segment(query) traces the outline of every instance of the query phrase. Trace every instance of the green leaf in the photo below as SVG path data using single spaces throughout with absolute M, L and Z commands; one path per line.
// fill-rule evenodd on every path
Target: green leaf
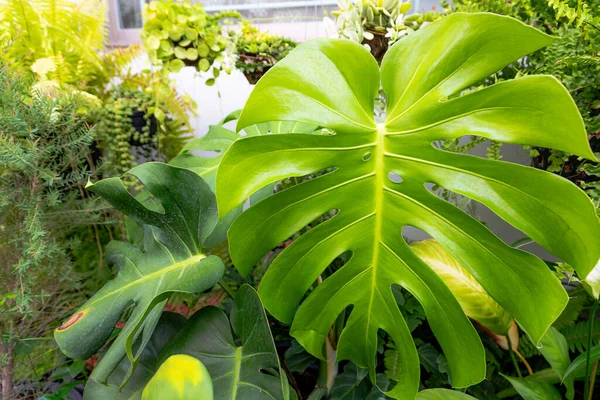
M 234 308 L 231 318 L 231 326 L 224 312 L 215 307 L 204 307 L 192 316 L 180 334 L 174 339 L 161 356 L 162 360 L 174 354 L 186 354 L 201 360 L 208 370 L 213 380 L 215 399 L 257 399 L 289 399 L 290 389 L 284 374 L 282 373 L 266 315 L 256 291 L 250 285 L 242 285 L 237 293 Z M 231 329 L 231 327 L 241 342 L 240 346 L 236 345 Z M 277 371 L 277 377 L 263 371 Z
M 189 60 L 196 60 L 198 57 L 198 53 L 197 49 L 193 48 L 188 48 L 186 52 L 186 58 Z
M 428 389 L 418 393 L 416 400 L 470 400 L 475 398 L 464 393 L 459 392 L 447 389 Z
M 585 371 L 587 359 L 588 351 L 585 351 L 576 358 L 568 367 L 565 371 L 562 377 L 563 382 L 573 375 L 576 377 L 585 376 Z M 600 360 L 600 345 L 596 345 L 589 350 L 590 354 L 590 364 Z
M 187 50 L 179 46 L 176 46 L 174 49 L 174 53 L 177 58 L 182 60 L 187 58 Z
M 284 357 L 285 364 L 290 372 L 296 372 L 301 374 L 312 364 L 316 361 L 315 357 L 306 351 L 296 340 L 292 340 L 291 347 L 286 350 Z
M 503 377 L 507 379 L 518 393 L 526 400 L 561 400 L 561 394 L 556 388 L 549 384 L 544 382 L 506 376 L 502 375 Z
M 569 349 L 566 338 L 554 327 L 551 327 L 542 338 L 540 342 L 541 347 L 537 348 L 561 379 L 567 388 L 567 399 L 573 399 L 574 393 L 574 379 L 570 378 L 564 379 L 565 374 L 571 363 L 569 355 Z
M 349 305 L 353 307 L 336 349 L 338 360 L 349 359 L 374 377 L 378 330 L 385 330 L 395 342 L 402 368 L 399 383 L 387 394 L 397 398 L 413 399 L 419 384 L 419 357 L 392 293 L 392 285 L 403 286 L 419 300 L 447 358 L 454 387 L 465 387 L 481 381 L 485 375 L 484 348 L 457 300 L 437 274 L 416 256 L 400 235 L 403 226 L 414 226 L 430 234 L 474 277 L 493 300 L 514 317 L 536 343 L 565 307 L 568 295 L 543 262 L 535 256 L 507 245 L 478 221 L 426 189 L 429 182 L 478 201 L 575 268 L 584 277 L 597 262 L 600 250 L 600 226 L 590 199 L 573 184 L 553 174 L 520 165 L 448 152 L 434 147 L 431 143 L 472 134 L 498 141 L 556 148 L 593 159 L 582 121 L 568 92 L 551 76 L 532 76 L 504 82 L 457 97 L 451 97 L 509 64 L 550 43 L 552 38 L 511 18 L 488 14 L 456 14 L 439 20 L 397 42 L 385 55 L 380 72 L 375 59 L 361 46 L 348 40 L 320 39 L 304 42 L 267 72 L 256 85 L 242 113 L 237 129 L 270 121 L 295 121 L 317 125 L 335 132 L 331 135 L 268 135 L 237 140 L 223 157 L 217 173 L 217 193 L 220 215 L 226 215 L 260 187 L 287 177 L 310 175 L 329 168 L 333 171 L 278 193 L 249 208 L 234 223 L 228 233 L 232 260 L 241 273 L 246 275 L 266 252 L 333 208 L 340 211 L 334 217 L 307 232 L 280 253 L 269 268 L 258 290 L 267 309 L 279 320 L 292 323 L 291 334 L 312 354 L 322 358 L 323 345 L 334 321 Z M 353 253 L 348 262 L 303 298 L 333 260 L 346 251 Z M 381 83 L 388 97 L 386 122 L 375 123 L 374 102 Z
M 176 60 L 173 60 L 168 63 L 168 67 L 169 71 L 174 72 L 179 72 L 184 66 L 185 68 L 185 64 L 182 60 L 178 59 L 174 59 Z
M 367 370 L 359 368 L 355 365 L 349 362 L 344 368 L 343 372 L 336 376 L 328 398 L 328 400 L 342 400 L 365 399 L 370 391 L 370 385 L 364 379 L 368 374 Z
M 456 298 L 467 316 L 500 335 L 506 336 L 512 324 L 513 318 L 493 299 L 489 295 L 471 274 L 435 240 L 430 239 L 411 244 L 411 248 L 419 258 L 435 271 L 448 287 Z
M 118 266 L 118 275 L 75 312 L 72 317 L 55 331 L 55 339 L 63 352 L 73 358 L 87 358 L 105 344 L 123 310 L 133 304 L 131 315 L 122 331 L 91 374 L 91 379 L 104 383 L 126 354 L 132 362 L 130 375 L 134 370 L 141 353 L 152 333 L 160 316 L 167 297 L 172 292 L 200 292 L 214 286 L 222 276 L 224 267 L 222 262 L 217 256 L 206 256 L 204 245 L 217 223 L 216 200 L 208 185 L 197 175 L 190 171 L 158 163 L 147 163 L 131 169 L 128 174 L 136 176 L 161 206 L 163 212 L 150 210 L 129 194 L 120 178 L 108 178 L 88 187 L 126 215 L 144 226 L 144 242 L 143 250 L 125 242 L 110 242 L 106 251 L 108 260 Z M 141 334 L 142 343 L 134 354 L 132 345 Z
M 209 70 L 211 64 L 209 60 L 205 58 L 202 58 L 199 62 L 198 67 L 201 71 L 205 71 L 205 72 Z

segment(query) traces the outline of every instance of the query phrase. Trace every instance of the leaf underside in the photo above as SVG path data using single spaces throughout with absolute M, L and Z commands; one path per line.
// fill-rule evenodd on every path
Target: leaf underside
M 417 227 L 432 236 L 480 283 L 487 293 L 516 319 L 536 343 L 565 307 L 567 294 L 542 261 L 534 255 L 508 246 L 478 221 L 430 192 L 425 185 L 432 183 L 478 201 L 569 264 L 584 278 L 599 259 L 600 229 L 591 201 L 575 186 L 560 177 L 528 167 L 439 150 L 432 143 L 474 134 L 498 141 L 554 148 L 592 159 L 582 120 L 567 91 L 551 76 L 530 76 L 500 83 L 462 96 L 455 96 L 503 67 L 552 42 L 550 37 L 511 18 L 488 14 L 456 14 L 434 23 L 391 46 L 380 67 L 365 49 L 349 40 L 321 39 L 305 42 L 272 68 L 255 87 L 238 121 L 238 129 L 269 121 L 299 121 L 333 130 L 335 135 L 269 135 L 237 140 L 224 155 L 217 173 L 217 195 L 221 217 L 237 207 L 253 192 L 267 184 L 291 176 L 303 176 L 331 168 L 332 172 L 278 193 L 251 207 L 236 220 L 228 234 L 233 264 L 245 275 L 265 253 L 329 210 L 338 210 L 337 215 L 300 236 L 273 261 L 258 289 L 265 306 L 277 319 L 292 323 L 291 334 L 312 354 L 321 358 L 325 339 L 336 318 L 349 306 L 353 307 L 337 345 L 337 360 L 348 359 L 368 370 L 374 382 L 378 330 L 383 330 L 393 339 L 399 355 L 400 371 L 398 384 L 386 394 L 399 399 L 414 399 L 419 385 L 419 356 L 392 294 L 392 285 L 401 285 L 419 300 L 449 362 L 453 387 L 465 387 L 481 381 L 485 375 L 484 350 L 475 330 L 442 280 L 413 252 L 401 236 L 403 226 Z M 347 263 L 303 298 L 330 263 L 347 250 L 352 253 Z M 388 98 L 385 123 L 375 123 L 373 102 L 381 84 Z M 390 179 L 390 172 L 401 176 L 402 182 Z

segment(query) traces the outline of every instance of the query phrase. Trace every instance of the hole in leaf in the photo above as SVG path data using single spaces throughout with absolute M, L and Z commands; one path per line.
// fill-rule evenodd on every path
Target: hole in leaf
M 388 174 L 388 178 L 394 183 L 401 183 L 403 180 L 401 176 L 398 173 L 391 171 Z
M 206 150 L 193 150 L 189 153 L 193 155 L 204 158 L 214 158 L 218 157 L 222 155 L 222 152 L 219 150 L 212 150 L 214 151 Z
M 363 161 L 369 161 L 367 160 L 371 159 L 372 154 L 371 152 L 367 152 L 363 155 L 362 160 Z

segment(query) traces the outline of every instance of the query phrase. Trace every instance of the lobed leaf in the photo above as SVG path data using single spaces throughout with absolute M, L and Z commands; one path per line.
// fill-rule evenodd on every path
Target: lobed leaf
M 553 174 L 523 166 L 448 152 L 431 146 L 433 142 L 473 134 L 499 141 L 557 148 L 593 159 L 580 115 L 567 91 L 551 76 L 533 76 L 506 82 L 464 95 L 457 94 L 503 67 L 552 42 L 550 37 L 511 18 L 490 14 L 456 14 L 441 19 L 398 42 L 387 52 L 380 70 L 371 55 L 359 45 L 346 40 L 320 39 L 304 42 L 278 63 L 257 83 L 238 121 L 237 129 L 270 121 L 296 121 L 334 130 L 334 135 L 270 135 L 244 138 L 235 142 L 225 154 L 217 171 L 217 190 L 220 216 L 226 215 L 260 187 L 284 178 L 312 174 L 326 169 L 332 172 L 278 193 L 252 206 L 235 221 L 228 233 L 232 260 L 241 273 L 246 274 L 264 254 L 322 215 L 332 210 L 339 210 L 334 217 L 303 234 L 274 259 L 258 289 L 266 308 L 282 322 L 292 322 L 291 334 L 314 356 L 323 358 L 323 345 L 337 316 L 353 307 L 337 345 L 338 361 L 346 359 L 367 370 L 374 383 L 378 330 L 384 330 L 394 341 L 401 367 L 397 385 L 385 394 L 400 399 L 413 399 L 418 391 L 419 357 L 391 291 L 394 284 L 404 287 L 419 300 L 447 358 L 454 387 L 465 387 L 481 381 L 485 375 L 484 351 L 481 342 L 454 295 L 437 273 L 415 254 L 402 237 L 402 227 L 411 225 L 430 234 L 537 343 L 567 304 L 567 294 L 543 261 L 531 254 L 510 247 L 477 220 L 427 190 L 426 184 L 435 184 L 478 201 L 569 264 L 584 278 L 600 258 L 600 225 L 589 198 L 576 186 Z M 374 100 L 381 83 L 388 98 L 386 122 L 377 124 L 374 117 Z M 335 258 L 350 251 L 348 262 L 317 286 L 313 285 Z

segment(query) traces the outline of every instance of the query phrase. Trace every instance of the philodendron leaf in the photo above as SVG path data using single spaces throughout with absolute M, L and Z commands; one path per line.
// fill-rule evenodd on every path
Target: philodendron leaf
M 556 388 L 549 384 L 544 382 L 520 378 L 511 377 L 503 375 L 502 376 L 508 380 L 516 391 L 526 400 L 561 400 L 561 394 Z
M 441 245 L 433 239 L 412 243 L 411 247 L 414 253 L 431 268 L 436 272 L 456 298 L 467 316 L 473 319 L 497 334 L 506 336 L 513 322 L 512 317 L 493 299 L 489 295 L 472 275 Z
M 174 354 L 187 354 L 200 360 L 207 368 L 213 380 L 214 394 L 216 400 L 235 400 L 288 399 L 292 394 L 286 379 L 280 368 L 279 361 L 271 334 L 266 315 L 256 291 L 250 285 L 242 285 L 237 293 L 231 319 L 231 325 L 226 315 L 217 307 L 205 307 L 194 314 L 181 332 L 163 352 L 160 359 L 165 359 Z M 242 345 L 236 345 L 231 328 L 240 340 Z
M 162 208 L 162 212 L 150 210 L 128 193 L 120 178 L 108 178 L 87 187 L 106 199 L 109 203 L 144 227 L 144 241 L 142 249 L 125 242 L 111 242 L 106 251 L 108 260 L 118 266 L 118 274 L 81 307 L 67 322 L 55 330 L 55 339 L 63 352 L 73 358 L 87 358 L 105 344 L 122 312 L 129 306 L 134 306 L 124 328 L 93 371 L 89 379 L 104 383 L 126 354 L 132 362 L 130 370 L 131 374 L 143 349 L 156 325 L 167 297 L 172 292 L 199 292 L 214 286 L 222 276 L 224 267 L 222 262 L 217 256 L 205 256 L 203 245 L 217 222 L 215 197 L 208 186 L 199 176 L 188 170 L 157 163 L 147 163 L 131 169 L 129 173 L 139 179 Z M 139 336 L 142 341 L 134 355 L 132 345 Z
M 475 399 L 475 398 L 467 394 L 447 389 L 428 389 L 418 393 L 415 400 L 471 400 Z
M 440 20 L 394 44 L 386 54 L 380 70 L 374 58 L 361 46 L 348 40 L 320 39 L 304 42 L 267 72 L 253 90 L 238 123 L 237 129 L 269 121 L 297 121 L 314 124 L 336 132 L 332 135 L 270 135 L 238 139 L 223 157 L 217 173 L 217 193 L 220 215 L 225 215 L 263 185 L 288 177 L 310 175 L 326 169 L 332 172 L 275 194 L 251 207 L 236 220 L 228 234 L 232 259 L 241 273 L 246 274 L 264 254 L 325 213 L 336 209 L 339 213 L 296 239 L 272 263 L 258 289 L 266 307 L 277 319 L 292 323 L 291 333 L 310 353 L 322 358 L 325 339 L 338 315 L 353 306 L 337 347 L 338 360 L 348 359 L 368 369 L 372 381 L 375 377 L 375 358 L 378 330 L 385 330 L 395 343 L 402 366 L 398 384 L 386 394 L 397 398 L 414 399 L 419 385 L 419 360 L 412 338 L 393 297 L 391 287 L 400 284 L 420 301 L 450 365 L 452 384 L 459 388 L 477 383 L 485 377 L 484 347 L 454 296 L 437 274 L 414 254 L 401 235 L 404 225 L 422 229 L 438 241 L 522 327 L 536 344 L 566 305 L 567 294 L 544 263 L 532 254 L 508 246 L 477 220 L 430 192 L 425 185 L 430 182 L 480 202 L 586 276 L 600 257 L 600 226 L 589 198 L 572 183 L 555 175 L 529 167 L 445 151 L 432 146 L 432 142 L 476 134 L 497 141 L 554 148 L 593 159 L 581 117 L 567 90 L 551 76 L 530 76 L 500 83 L 462 96 L 454 96 L 507 65 L 552 42 L 552 38 L 513 19 L 497 15 L 456 13 Z M 334 259 L 350 251 L 349 261 L 304 298 L 306 293 Z M 386 122 L 375 123 L 374 100 L 382 84 L 388 99 Z

